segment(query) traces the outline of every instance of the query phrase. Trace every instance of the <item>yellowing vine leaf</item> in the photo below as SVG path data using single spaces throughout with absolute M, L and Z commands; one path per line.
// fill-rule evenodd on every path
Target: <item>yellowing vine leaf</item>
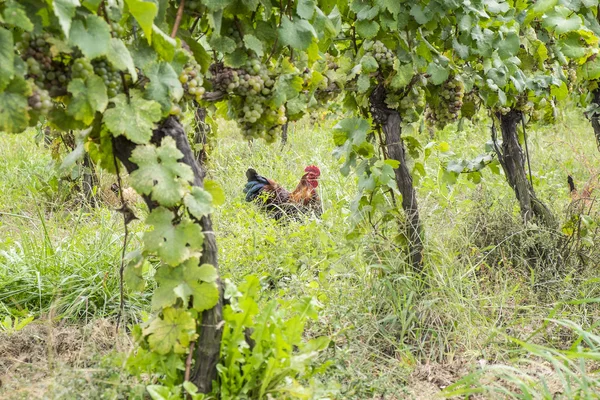
M 156 201 L 161 205 L 169 207 L 174 206 L 181 200 L 188 190 L 189 183 L 194 178 L 192 169 L 187 165 L 177 161 L 184 156 L 177 148 L 174 139 L 170 137 L 164 137 L 159 148 L 151 144 L 137 147 L 132 153 L 131 160 L 138 165 L 139 168 L 131 173 L 131 184 L 134 189 L 140 193 L 147 195 L 151 195 L 152 199 Z
M 191 340 L 195 339 L 196 323 L 190 313 L 183 309 L 168 308 L 164 309 L 162 318 L 157 318 L 152 321 L 148 327 L 143 330 L 143 334 L 148 336 L 148 342 L 152 350 L 159 354 L 166 354 L 173 350 L 176 353 L 184 353 Z
M 176 266 L 180 264 L 191 257 L 200 255 L 204 238 L 202 230 L 200 226 L 188 220 L 184 220 L 175 225 L 173 221 L 175 214 L 164 207 L 158 207 L 152 211 L 146 220 L 146 223 L 153 226 L 154 230 L 144 233 L 143 238 L 146 252 L 155 253 L 171 266 Z

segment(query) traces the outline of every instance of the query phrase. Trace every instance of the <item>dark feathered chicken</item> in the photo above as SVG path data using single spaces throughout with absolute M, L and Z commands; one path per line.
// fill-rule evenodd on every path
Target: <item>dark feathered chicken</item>
M 244 189 L 246 196 L 246 201 L 250 202 L 254 201 L 262 205 L 275 219 L 279 219 L 284 215 L 292 215 L 300 213 L 309 213 L 313 212 L 317 215 L 321 215 L 322 211 L 321 201 L 316 191 L 320 174 L 319 168 L 315 166 L 309 166 L 304 169 L 305 172 L 294 191 L 290 192 L 275 182 L 258 174 L 253 168 L 249 168 L 246 173 L 248 181 Z

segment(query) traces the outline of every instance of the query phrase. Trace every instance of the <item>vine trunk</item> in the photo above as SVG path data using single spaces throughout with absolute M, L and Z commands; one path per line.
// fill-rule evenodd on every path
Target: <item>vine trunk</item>
M 549 209 L 536 196 L 532 183 L 528 180 L 525 168 L 525 158 L 519 141 L 517 128 L 522 116 L 519 110 L 512 109 L 505 114 L 498 112 L 496 116 L 500 122 L 500 126 L 502 137 L 502 150 L 496 144 L 495 148 L 499 161 L 504 171 L 509 184 L 515 193 L 520 206 L 522 217 L 525 223 L 530 221 L 536 216 L 546 227 L 554 227 L 556 223 L 554 217 Z M 495 127 L 493 134 L 494 143 L 496 143 Z
M 190 380 L 197 386 L 200 393 L 210 393 L 212 389 L 212 384 L 217 378 L 217 364 L 219 360 L 222 334 L 223 289 L 222 284 L 218 279 L 219 300 L 216 306 L 203 312 L 198 330 L 199 335 L 196 346 L 193 369 Z M 168 117 L 153 133 L 151 144 L 160 145 L 163 137 L 170 136 L 175 140 L 178 149 L 183 154 L 183 158 L 179 161 L 190 166 L 194 174 L 193 186 L 203 187 L 206 174 L 205 168 L 197 163 L 183 127 L 175 117 Z M 204 234 L 203 251 L 199 265 L 206 263 L 212 265 L 218 269 L 217 250 L 216 240 L 212 227 L 212 221 L 208 215 L 195 222 L 201 225 Z M 130 160 L 131 154 L 137 145 L 123 136 L 119 136 L 114 139 L 115 143 L 115 156 L 120 160 L 130 173 L 137 169 L 137 165 Z M 158 205 L 148 196 L 143 197 L 150 210 L 154 209 Z

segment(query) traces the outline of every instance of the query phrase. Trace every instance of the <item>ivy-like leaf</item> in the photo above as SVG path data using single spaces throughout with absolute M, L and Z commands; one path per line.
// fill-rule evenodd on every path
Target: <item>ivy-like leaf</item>
M 72 99 L 67 108 L 67 113 L 88 126 L 93 121 L 96 111 L 101 112 L 105 110 L 108 104 L 107 91 L 103 79 L 96 75 L 93 75 L 85 80 L 79 79 L 73 79 L 68 86 L 68 91 L 73 95 Z
M 72 22 L 69 38 L 69 42 L 79 48 L 85 56 L 91 59 L 106 55 L 108 51 L 111 38 L 109 25 L 100 17 L 93 15 L 89 15 L 83 20 L 76 20 Z
M 177 161 L 184 156 L 177 148 L 173 137 L 165 137 L 162 141 L 161 145 L 158 149 L 153 145 L 138 146 L 132 153 L 131 160 L 138 165 L 139 168 L 131 173 L 132 182 L 131 183 L 133 188 L 140 193 L 147 195 L 151 195 L 152 199 L 156 201 L 161 205 L 169 207 L 177 204 L 186 193 L 189 182 L 193 180 L 193 173 L 191 167 Z
M 213 212 L 212 202 L 212 198 L 211 194 L 207 191 L 199 187 L 193 187 L 190 193 L 187 193 L 184 197 L 184 203 L 188 209 L 189 212 L 195 217 L 199 219 L 203 217 L 208 215 Z
M 172 99 L 179 101 L 183 95 L 183 88 L 177 74 L 169 63 L 162 61 L 157 63 L 153 63 L 147 66 L 144 70 L 145 76 L 150 79 L 150 83 L 146 86 L 146 95 L 148 99 L 154 100 L 161 104 L 163 112 L 167 112 L 171 109 Z
M 144 32 L 148 43 L 152 43 L 153 23 L 158 11 L 158 7 L 154 2 L 141 0 L 125 0 L 129 10 L 136 20 Z
M 148 336 L 148 342 L 151 349 L 158 354 L 167 354 L 172 350 L 176 353 L 184 353 L 190 342 L 195 337 L 196 323 L 192 316 L 188 311 L 181 309 L 168 308 L 163 310 L 163 314 L 162 318 L 155 318 L 148 327 L 143 330 L 143 334 Z
M 13 47 L 14 45 L 12 32 L 4 28 L 0 27 L 0 65 L 3 67 L 0 67 L 0 91 L 4 90 L 14 77 L 14 57 L 15 53 Z
M 200 226 L 187 220 L 185 220 L 176 225 L 173 224 L 174 213 L 163 207 L 159 207 L 150 213 L 146 221 L 150 225 L 154 227 L 153 231 L 146 232 L 143 237 L 145 245 L 145 250 L 157 254 L 169 265 L 175 266 L 194 256 L 199 256 L 200 254 L 203 241 L 203 234 Z
M 66 37 L 68 38 L 70 33 L 71 25 L 72 20 L 75 15 L 76 8 L 80 6 L 79 0 L 54 0 L 53 5 L 54 13 L 58 19 L 60 25 Z
M 114 136 L 124 135 L 130 140 L 138 144 L 142 144 L 146 143 L 151 139 L 154 123 L 161 119 L 161 106 L 156 102 L 143 99 L 139 91 L 134 90 L 130 91 L 131 99 L 129 103 L 125 94 L 120 94 L 112 98 L 111 101 L 114 105 L 114 107 L 105 111 L 103 120 L 107 128 L 112 132 Z
M 31 94 L 31 90 L 28 84 L 23 78 L 16 76 L 7 86 L 3 92 L 0 92 L 0 131 L 12 133 L 17 133 L 21 132 L 27 128 L 29 122 L 28 105 L 27 99 Z

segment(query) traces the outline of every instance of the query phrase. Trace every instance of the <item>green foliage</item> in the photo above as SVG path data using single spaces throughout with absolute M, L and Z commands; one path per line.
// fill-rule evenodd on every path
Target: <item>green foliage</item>
M 327 362 L 316 367 L 320 352 L 327 348 L 330 340 L 324 336 L 305 341 L 302 337 L 305 325 L 310 320 L 316 320 L 318 316 L 316 308 L 317 302 L 309 297 L 289 302 L 271 301 L 259 308 L 260 283 L 256 277 L 250 276 L 237 287 L 229 281 L 226 291 L 231 303 L 224 308 L 224 317 L 226 328 L 223 335 L 222 363 L 218 367 L 221 379 L 221 394 L 226 397 L 246 397 L 260 399 L 271 397 L 286 399 L 301 398 L 319 398 L 337 393 L 334 387 L 326 388 L 313 378 L 328 367 Z M 310 386 L 304 386 L 303 381 L 310 381 Z

